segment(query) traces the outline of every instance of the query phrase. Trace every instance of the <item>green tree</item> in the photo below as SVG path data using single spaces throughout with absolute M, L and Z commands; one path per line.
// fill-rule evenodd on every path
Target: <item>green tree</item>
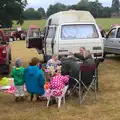
M 18 24 L 22 24 L 23 22 L 23 13 L 25 6 L 26 8 L 27 0 L 0 0 L 0 23 L 2 23 L 4 27 L 12 27 L 12 21 L 15 20 L 16 20 Z
M 97 1 L 99 0 L 94 1 L 96 2 L 89 2 L 89 7 L 88 8 L 90 9 L 88 9 L 92 14 L 94 17 L 100 17 L 98 18 L 102 17 L 102 12 L 103 8 L 102 4 Z
M 77 6 L 76 4 L 77 10 L 88 10 L 88 6 L 89 4 L 88 0 L 80 0 L 82 1 L 78 2 Z
M 24 18 L 28 20 L 37 20 L 42 18 L 42 16 L 40 12 L 35 10 L 34 8 L 29 8 L 25 10 L 24 13 Z
M 120 4 L 119 0 L 113 0 L 112 2 L 112 6 L 113 12 L 119 12 Z
M 41 14 L 43 19 L 44 17 L 45 19 L 46 15 L 44 8 L 40 7 L 41 8 L 38 8 L 37 12 L 38 10 Z
M 111 16 L 112 11 L 111 7 L 104 7 L 102 11 L 102 17 L 105 18 L 110 18 Z
M 68 10 L 68 7 L 66 5 L 59 3 L 54 4 L 56 5 L 50 5 L 48 9 L 47 10 L 47 15 L 48 17 L 53 14 L 58 12 Z

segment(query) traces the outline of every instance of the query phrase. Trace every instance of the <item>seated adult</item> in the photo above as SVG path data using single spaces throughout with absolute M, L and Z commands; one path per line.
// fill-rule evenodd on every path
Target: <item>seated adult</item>
M 79 52 L 78 52 L 73 55 L 77 58 L 80 58 L 78 59 L 84 61 L 86 57 L 86 55 L 85 51 L 86 51 L 84 47 L 80 47 Z
M 40 62 L 38 58 L 34 57 L 31 61 L 29 66 L 25 69 L 25 73 L 24 74 L 26 87 L 29 94 L 29 101 L 36 101 L 37 99 L 37 95 L 40 95 L 41 96 L 45 93 L 44 88 L 45 80 L 44 75 L 42 71 L 39 67 L 39 62 Z
M 79 50 L 79 53 L 75 53 L 74 56 L 80 60 L 82 60 L 84 64 L 86 64 L 90 66 L 95 64 L 95 60 L 93 59 L 91 54 L 90 51 L 85 50 L 84 46 L 83 48 L 82 46 Z

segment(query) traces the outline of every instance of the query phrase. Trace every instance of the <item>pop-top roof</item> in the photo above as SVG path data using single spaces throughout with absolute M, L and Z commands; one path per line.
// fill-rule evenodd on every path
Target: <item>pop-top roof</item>
M 87 22 L 92 23 L 96 23 L 95 19 L 94 18 L 91 14 L 91 13 L 87 11 L 83 11 L 69 10 L 70 11 L 65 11 L 59 12 L 50 16 L 48 19 L 47 23 L 47 27 L 49 25 L 57 25 L 67 23 L 79 23 L 84 22 L 85 24 L 85 22 L 89 23 Z

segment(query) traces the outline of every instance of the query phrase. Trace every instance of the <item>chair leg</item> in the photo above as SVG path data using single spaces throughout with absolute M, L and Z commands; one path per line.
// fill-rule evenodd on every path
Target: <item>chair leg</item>
M 50 97 L 47 102 L 47 107 L 49 107 L 50 99 Z
M 95 99 L 96 101 L 96 97 L 97 89 L 97 81 L 95 79 Z
M 82 94 L 81 87 L 81 83 L 79 83 L 79 94 L 80 106 L 82 103 Z
M 63 103 L 64 105 L 66 101 L 65 100 L 65 96 L 63 96 Z
M 58 108 L 60 108 L 61 104 L 61 98 L 58 98 Z

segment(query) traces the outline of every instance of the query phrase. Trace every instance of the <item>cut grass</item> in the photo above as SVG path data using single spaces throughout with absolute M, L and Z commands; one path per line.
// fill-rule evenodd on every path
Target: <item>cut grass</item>
M 22 26 L 23 29 L 28 30 L 29 26 L 32 25 L 38 25 L 39 26 L 41 30 L 43 30 L 46 22 L 46 20 L 42 19 L 44 20 L 25 20 L 23 25 Z M 16 30 L 17 26 L 20 26 L 15 24 L 17 23 L 15 22 L 14 22 L 13 28 L 15 28 Z
M 118 18 L 119 19 L 115 18 L 99 18 L 97 19 L 96 20 L 97 24 L 98 24 L 102 25 L 105 30 L 108 31 L 109 31 L 109 30 L 111 26 L 111 25 L 116 24 L 120 24 L 120 19 Z
M 120 92 L 120 79 L 119 81 L 120 75 L 119 71 L 120 65 L 120 57 L 118 56 L 108 57 L 103 64 L 100 65 L 99 74 L 99 91 L 97 94 L 97 100 L 92 99 L 88 98 L 83 105 L 81 105 L 80 107 L 78 98 L 74 97 L 73 98 L 66 101 L 66 105 L 61 107 L 59 110 L 56 105 L 50 106 L 48 109 L 46 106 L 46 101 L 42 102 L 34 103 L 24 102 L 18 103 L 12 102 L 14 96 L 1 93 L 0 94 L 0 120 L 120 120 Z M 12 58 L 13 56 L 12 64 L 13 66 L 14 60 L 18 57 L 22 59 L 22 62 L 24 67 L 28 66 L 29 62 L 32 57 L 39 57 L 36 50 L 34 49 L 26 49 L 25 46 L 25 42 L 23 41 L 18 41 L 11 43 L 12 51 Z
M 98 24 L 102 25 L 105 30 L 108 31 L 109 30 L 111 25 L 116 24 L 120 24 L 120 19 L 112 18 L 97 18 L 96 20 L 97 24 Z M 42 30 L 43 30 L 46 22 L 46 20 L 25 20 L 23 26 L 22 24 L 22 28 L 27 30 L 28 29 L 30 25 L 34 25 L 34 24 L 38 25 L 41 29 Z M 14 24 L 14 28 L 18 27 L 16 26 L 18 25 Z

